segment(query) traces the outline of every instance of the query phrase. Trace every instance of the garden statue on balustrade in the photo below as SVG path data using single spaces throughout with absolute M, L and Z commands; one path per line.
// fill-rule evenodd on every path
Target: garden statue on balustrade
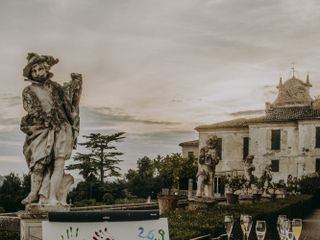
M 271 164 L 267 164 L 262 173 L 261 180 L 264 184 L 263 185 L 263 196 L 269 196 L 275 193 L 275 187 L 273 183 L 272 182 L 272 176 L 271 169 L 272 171 Z
M 206 146 L 201 148 L 198 162 L 197 185 L 197 190 L 196 197 L 199 198 L 210 200 L 214 200 L 213 191 L 213 183 L 215 172 L 215 168 L 219 161 L 220 160 L 217 153 L 217 149 L 219 142 L 217 136 L 210 136 L 206 142 Z M 205 187 L 207 187 L 207 191 L 205 191 Z
M 27 57 L 28 62 L 23 71 L 23 75 L 30 84 L 23 91 L 23 106 L 28 114 L 21 119 L 21 129 L 26 135 L 23 150 L 31 176 L 31 190 L 29 195 L 21 202 L 26 205 L 36 202 L 38 206 L 42 205 L 55 207 L 66 205 L 66 200 L 67 194 L 73 182 L 73 177 L 69 174 L 64 173 L 65 160 L 67 160 L 71 157 L 72 149 L 76 147 L 76 141 L 79 134 L 79 104 L 82 87 L 82 78 L 81 74 L 71 73 L 71 81 L 62 86 L 56 82 L 51 80 L 53 75 L 50 70 L 53 65 L 57 64 L 59 60 L 51 56 L 29 53 Z
M 255 171 L 255 165 L 254 167 L 253 162 L 254 157 L 253 155 L 249 155 L 242 161 L 244 162 L 243 167 L 244 165 L 244 181 L 245 179 L 244 186 L 244 193 L 247 194 L 249 193 L 249 189 L 251 189 L 254 182 L 255 176 L 254 178 L 253 171 Z

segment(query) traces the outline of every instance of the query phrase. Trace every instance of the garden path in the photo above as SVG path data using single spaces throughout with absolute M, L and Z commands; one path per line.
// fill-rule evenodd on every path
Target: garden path
M 303 220 L 303 228 L 302 233 L 300 237 L 301 240 L 320 240 L 320 208 L 319 208 L 317 209 L 316 209 L 308 216 L 304 219 Z

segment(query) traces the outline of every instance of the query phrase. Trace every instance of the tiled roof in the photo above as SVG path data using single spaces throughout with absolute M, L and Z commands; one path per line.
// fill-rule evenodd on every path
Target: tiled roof
M 318 109 L 314 109 L 310 106 L 303 106 L 299 107 L 279 107 L 271 109 L 266 110 L 266 119 L 269 120 L 278 121 L 299 120 L 310 119 L 319 118 L 320 116 L 320 110 Z
M 202 125 L 195 128 L 196 130 L 203 129 L 212 129 L 229 128 L 244 128 L 248 127 L 247 120 L 249 120 L 244 118 L 241 118 L 237 119 L 226 121 L 216 123 L 207 125 Z
M 305 109 L 297 108 L 298 109 L 293 108 L 279 109 L 279 108 L 271 114 L 268 114 L 265 116 L 254 118 L 247 119 L 243 118 L 220 122 L 212 124 L 206 125 L 202 125 L 195 128 L 198 132 L 200 130 L 211 129 L 209 130 L 218 129 L 243 128 L 248 128 L 249 124 L 262 123 L 270 123 L 287 122 L 291 122 L 299 120 L 313 120 L 317 119 L 320 120 L 320 111 L 318 110 L 310 109 L 306 115 Z
M 189 141 L 180 143 L 179 146 L 183 147 L 184 146 L 191 146 L 198 147 L 199 143 L 199 140 L 192 140 L 194 141 Z

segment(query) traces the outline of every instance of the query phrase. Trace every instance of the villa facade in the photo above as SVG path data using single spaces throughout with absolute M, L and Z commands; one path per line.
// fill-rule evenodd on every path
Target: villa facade
M 313 99 L 310 95 L 309 91 L 312 86 L 309 80 L 309 75 L 304 82 L 293 75 L 293 77 L 284 82 L 280 79 L 277 99 L 272 103 L 266 103 L 264 116 L 252 118 L 243 118 L 206 125 L 202 125 L 195 128 L 199 135 L 199 140 L 189 142 L 181 143 L 182 151 L 184 156 L 194 150 L 194 155 L 198 156 L 199 149 L 205 146 L 206 140 L 211 136 L 215 135 L 222 141 L 218 150 L 221 159 L 219 164 L 216 167 L 216 186 L 218 186 L 219 176 L 229 173 L 241 173 L 243 168 L 243 160 L 248 154 L 255 155 L 253 163 L 256 168 L 254 175 L 259 177 L 266 166 L 271 163 L 273 175 L 273 181 L 286 180 L 289 174 L 299 178 L 304 175 L 314 173 L 320 170 L 320 99 Z M 193 143 L 191 148 L 190 143 Z

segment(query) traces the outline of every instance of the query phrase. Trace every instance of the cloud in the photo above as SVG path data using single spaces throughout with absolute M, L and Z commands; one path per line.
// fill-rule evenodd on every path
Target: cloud
M 148 143 L 149 134 L 157 134 L 158 151 L 162 151 L 161 144 L 168 150 L 168 141 L 157 133 L 163 131 L 170 139 L 179 141 L 179 131 L 191 131 L 195 126 L 219 121 L 232 117 L 231 111 L 244 113 L 249 109 L 263 109 L 265 101 L 274 101 L 277 91 L 275 87 L 278 83 L 280 73 L 285 80 L 290 74 L 291 61 L 297 62 L 297 72 L 303 77 L 309 71 L 314 88 L 310 89 L 312 97 L 320 94 L 320 86 L 315 80 L 320 78 L 320 71 L 318 67 L 320 60 L 319 39 L 320 6 L 316 0 L 311 0 L 302 4 L 296 0 L 271 1 L 255 0 L 231 1 L 213 0 L 186 0 L 182 1 L 162 0 L 145 0 L 97 1 L 77 0 L 37 1 L 39 0 L 19 1 L 1 1 L 0 18 L 1 44 L 0 71 L 2 75 L 0 82 L 0 132 L 19 133 L 19 119 L 25 114 L 19 97 L 26 84 L 23 80 L 21 72 L 26 62 L 26 53 L 32 51 L 52 55 L 60 59 L 60 63 L 52 68 L 55 75 L 53 80 L 61 83 L 68 80 L 71 72 L 82 72 L 84 77 L 84 86 L 81 107 L 81 132 L 86 133 L 92 131 L 102 131 L 108 133 L 116 131 L 125 131 L 137 138 L 144 139 L 140 134 L 148 134 L 144 141 Z M 127 149 L 133 157 L 148 150 L 148 144 L 143 144 L 144 148 Z M 7 148 L 11 142 L 0 135 L 0 141 L 4 141 Z M 9 150 L 14 154 L 15 148 Z M 11 137 L 6 133 L 6 138 Z
M 234 117 L 238 117 L 251 116 L 262 115 L 266 112 L 263 110 L 244 110 L 246 111 L 241 111 L 230 113 L 230 116 Z
M 108 107 L 99 107 L 95 108 L 87 107 L 82 107 L 80 113 L 81 121 L 81 125 L 82 129 L 91 130 L 109 130 L 114 131 L 139 132 L 154 131 L 154 129 L 164 130 L 165 129 L 174 129 L 180 127 L 181 123 L 177 122 L 165 121 L 159 121 L 155 119 L 141 119 L 137 117 L 128 114 L 122 109 L 115 109 Z
M 21 97 L 17 96 L 15 96 L 8 94 L 2 94 L 1 96 L 0 94 L 0 99 L 1 103 L 7 107 L 14 107 L 21 104 Z
M 9 130 L 10 129 L 14 131 L 16 131 L 19 127 L 21 118 L 23 113 L 22 108 L 22 102 L 21 97 L 15 96 L 17 95 L 7 94 L 0 94 L 0 107 L 1 111 L 0 122 L 0 132 L 5 132 Z
M 100 113 L 102 117 L 115 121 L 119 121 L 128 122 L 138 123 L 156 125 L 177 125 L 182 124 L 178 122 L 162 121 L 153 120 L 141 119 L 137 119 L 136 117 L 128 115 L 124 111 L 119 109 L 117 110 L 115 110 L 109 107 L 100 107 L 95 109 L 94 109 L 99 115 Z
M 0 171 L 0 175 L 5 176 L 3 175 L 7 175 L 11 172 L 17 173 L 20 175 L 28 173 L 28 170 L 27 165 L 24 159 L 19 157 L 8 155 L 10 156 L 2 155 L 0 157 L 0 164 L 1 166 Z

